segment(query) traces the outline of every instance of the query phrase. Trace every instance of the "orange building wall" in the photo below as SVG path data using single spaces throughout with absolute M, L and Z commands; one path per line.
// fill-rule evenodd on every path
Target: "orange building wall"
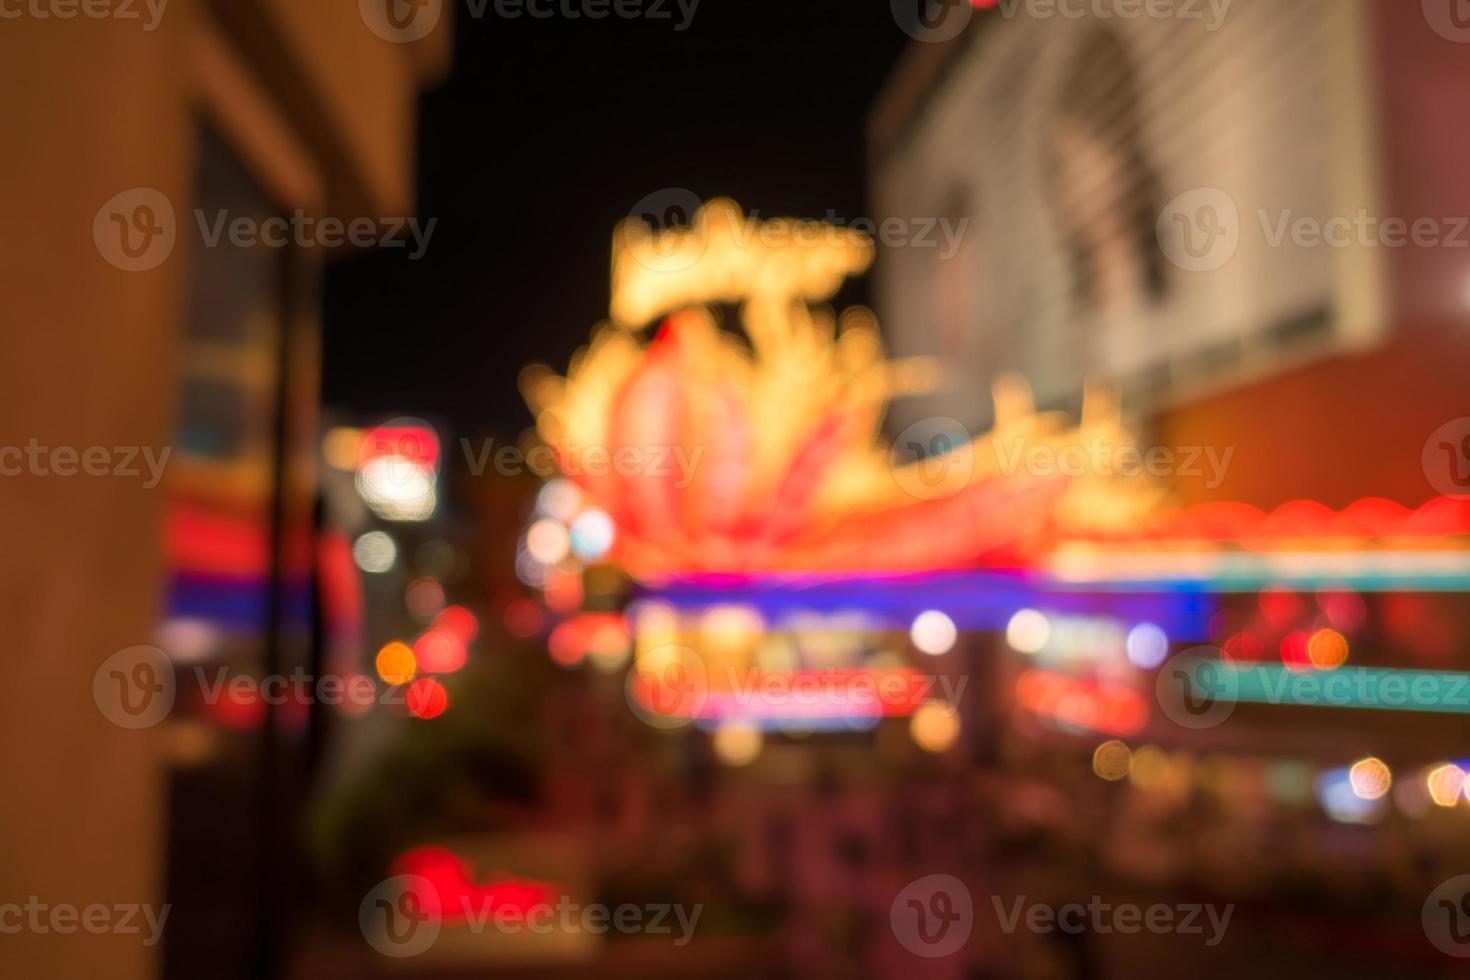
M 1311 498 L 1337 507 L 1364 496 L 1384 496 L 1412 506 L 1437 494 L 1422 471 L 1421 452 L 1433 432 L 1445 422 L 1470 415 L 1470 247 L 1384 249 L 1390 282 L 1391 330 L 1383 346 L 1351 356 L 1337 357 L 1166 412 L 1155 420 L 1154 440 L 1163 446 L 1204 445 L 1236 449 L 1224 483 L 1211 491 L 1199 479 L 1176 479 L 1174 488 L 1185 501 L 1237 499 L 1268 507 L 1295 498 Z M 1410 220 L 1428 216 L 1446 222 L 1470 214 L 1470 128 L 1463 125 L 1464 107 L 1470 104 L 1470 46 L 1450 42 L 1434 33 L 1417 9 L 1406 11 L 1401 0 L 1373 0 L 1371 16 L 1381 180 L 1384 215 Z

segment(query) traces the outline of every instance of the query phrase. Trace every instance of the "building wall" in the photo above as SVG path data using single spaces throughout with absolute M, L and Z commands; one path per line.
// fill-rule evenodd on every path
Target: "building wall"
M 1445 422 L 1470 415 L 1470 247 L 1404 248 L 1389 250 L 1390 329 L 1383 345 L 1358 354 L 1333 358 L 1166 412 L 1156 420 L 1156 438 L 1164 445 L 1199 444 L 1236 449 L 1224 483 L 1210 491 L 1197 480 L 1175 480 L 1175 490 L 1186 500 L 1242 500 L 1268 507 L 1301 497 L 1340 507 L 1362 496 L 1381 496 L 1414 506 L 1437 494 L 1424 475 L 1421 457 L 1427 439 Z M 1470 216 L 1470 184 L 1463 179 L 1463 162 L 1470 153 L 1470 133 L 1455 121 L 1470 98 L 1470 51 L 1435 34 L 1417 8 L 1385 0 L 1371 3 L 1371 46 L 1384 214 L 1405 218 Z
M 238 81 L 247 97 L 233 123 L 271 152 L 291 155 L 258 107 L 275 105 L 308 153 L 275 171 L 320 174 L 327 204 L 340 216 L 404 214 L 412 198 L 413 89 L 448 56 L 448 27 L 438 30 L 434 58 L 382 41 L 365 30 L 354 4 L 231 3 L 220 8 L 306 21 L 305 10 L 332 7 L 339 15 L 293 28 L 313 43 L 272 47 L 268 37 L 211 25 L 214 15 L 202 0 L 170 0 L 154 31 L 135 20 L 35 17 L 29 4 L 0 25 L 0 68 L 8 139 L 0 188 L 5 234 L 0 240 L 0 333 L 8 380 L 0 390 L 0 446 L 165 448 L 173 441 L 180 364 L 178 355 L 186 248 L 149 271 L 126 272 L 104 260 L 93 240 L 93 221 L 105 200 L 132 187 L 153 187 L 174 202 L 181 236 L 192 232 L 189 199 L 201 89 L 200 46 L 220 36 L 246 69 Z M 0 604 L 6 629 L 0 690 L 0 739 L 6 747 L 6 803 L 0 810 L 0 903 L 161 903 L 166 726 L 131 733 L 107 722 L 94 702 L 91 683 L 100 664 L 116 650 L 152 642 L 162 594 L 161 520 L 168 483 L 149 489 L 137 477 L 23 474 L 0 478 Z M 135 936 L 23 931 L 0 936 L 0 959 L 8 976 L 156 976 L 160 951 Z M 299 105 L 287 110 L 273 92 L 288 69 L 319 87 L 309 104 L 325 114 L 312 127 Z
M 1335 315 L 1348 323 L 1371 318 L 1367 330 L 1347 330 L 1343 341 L 1307 352 L 1249 352 L 1249 369 L 1198 375 L 1160 400 L 1124 397 L 1144 443 L 1184 449 L 1201 446 L 1232 455 L 1221 483 L 1187 475 L 1170 479 L 1181 501 L 1240 500 L 1267 507 L 1304 497 L 1339 506 L 1364 496 L 1383 496 L 1414 506 L 1436 495 L 1420 460 L 1426 442 L 1441 424 L 1470 414 L 1470 247 L 1409 247 L 1333 250 L 1339 262 Z M 1336 127 L 1369 148 L 1367 165 L 1321 173 L 1313 183 L 1358 182 L 1332 199 L 1330 214 L 1352 216 L 1362 204 L 1378 217 L 1436 218 L 1448 232 L 1455 216 L 1470 216 L 1470 187 L 1460 173 L 1470 137 L 1456 119 L 1470 92 L 1468 48 L 1437 34 L 1418 6 L 1387 0 L 1361 0 L 1359 44 L 1364 70 L 1352 74 L 1369 108 L 1338 113 Z M 988 422 L 988 379 L 1010 325 L 984 304 L 992 250 L 1031 239 L 1016 229 L 986 230 L 955 259 L 974 280 L 965 286 L 950 267 L 931 277 L 932 253 L 880 254 L 875 279 L 880 317 L 897 353 L 948 356 L 953 374 L 943 392 L 897 405 L 890 426 L 896 431 L 929 416 L 950 416 L 982 430 Z M 1010 28 L 994 13 L 971 21 L 969 34 L 947 44 L 915 44 L 875 107 L 870 125 L 875 218 L 929 216 L 921 203 L 935 197 L 927 183 L 954 178 L 958 159 L 989 138 L 966 113 L 993 95 L 963 88 L 986 31 Z M 1244 267 L 1262 288 L 1295 275 L 1291 249 L 1279 249 Z M 946 334 L 943 314 L 957 299 L 977 304 L 967 335 Z M 1239 106 L 1239 119 L 1253 126 L 1279 107 L 1254 101 Z M 1243 222 L 1256 223 L 1256 204 L 1246 180 L 1238 194 Z M 1257 134 L 1278 148 L 1294 146 L 1280 126 Z M 1232 160 L 1220 160 L 1217 186 L 1231 187 Z M 1166 269 L 1180 283 L 1204 282 L 1217 273 L 1180 274 Z M 1308 202 L 1287 198 L 1280 206 L 1309 212 Z
M 0 66 L 10 140 L 0 192 L 7 233 L 0 242 L 0 278 L 4 284 L 4 359 L 11 375 L 0 396 L 5 445 L 162 447 L 170 441 L 181 268 L 167 264 L 150 274 L 128 274 L 104 262 L 92 243 L 92 219 L 102 202 L 123 189 L 147 184 L 178 200 L 186 189 L 190 165 L 183 81 L 189 7 L 181 2 L 152 34 L 111 21 L 11 21 L 0 35 Z M 7 804 L 0 808 L 0 894 L 5 902 L 158 903 L 162 851 L 159 730 L 129 733 L 110 725 L 92 701 L 92 675 L 112 652 L 151 640 L 161 569 L 158 539 L 163 489 L 146 490 L 134 478 L 21 476 L 0 479 L 0 531 L 8 545 L 0 569 L 7 636 L 0 733 L 7 750 Z M 160 950 L 143 948 L 137 936 L 39 935 L 29 930 L 3 937 L 5 969 L 16 976 L 151 976 Z

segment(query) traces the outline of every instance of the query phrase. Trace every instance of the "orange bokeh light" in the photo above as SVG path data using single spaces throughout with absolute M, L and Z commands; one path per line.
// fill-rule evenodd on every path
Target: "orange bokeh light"
M 412 649 L 405 642 L 393 641 L 381 648 L 375 659 L 375 668 L 379 676 L 387 683 L 395 686 L 403 684 L 413 679 L 417 671 L 417 662 Z
M 1340 633 L 1331 629 L 1320 629 L 1311 635 L 1307 645 L 1307 655 L 1314 667 L 1324 670 L 1333 670 L 1343 665 L 1347 661 L 1349 649 L 1347 641 Z

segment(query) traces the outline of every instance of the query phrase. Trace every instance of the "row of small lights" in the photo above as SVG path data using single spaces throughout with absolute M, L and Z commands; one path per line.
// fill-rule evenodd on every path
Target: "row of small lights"
M 919 652 L 934 656 L 943 655 L 953 648 L 958 638 L 958 629 L 950 617 L 937 609 L 919 613 L 910 626 L 910 641 Z M 1009 620 L 1005 632 L 1008 645 L 1018 652 L 1028 654 L 1040 653 L 1052 642 L 1053 624 L 1043 612 L 1028 608 L 1017 611 Z M 1168 657 L 1169 639 L 1163 630 L 1153 623 L 1142 622 L 1133 626 L 1124 637 L 1124 648 L 1130 661 L 1141 669 L 1155 669 Z
M 909 719 L 909 733 L 915 744 L 926 752 L 939 753 L 946 751 L 956 742 L 961 730 L 961 720 L 954 708 L 942 702 L 929 702 L 920 706 Z M 735 767 L 747 765 L 759 757 L 764 745 L 764 736 L 759 727 L 745 722 L 726 722 L 714 731 L 711 741 L 716 755 L 722 763 Z
M 1325 812 L 1334 820 L 1347 823 L 1373 823 L 1381 814 L 1381 803 L 1396 786 L 1392 770 L 1383 760 L 1371 756 L 1360 759 L 1349 766 L 1328 769 L 1317 775 L 1314 786 L 1317 797 Z M 1408 816 L 1423 816 L 1430 804 L 1446 809 L 1470 804 L 1470 773 L 1456 763 L 1444 762 L 1421 768 L 1410 781 L 1398 784 L 1394 797 L 1401 810 Z M 1111 782 L 1127 780 L 1140 789 L 1148 789 L 1161 784 L 1169 764 L 1167 755 L 1156 746 L 1145 746 L 1135 751 L 1119 740 L 1109 740 L 1097 746 L 1092 757 L 1092 771 L 1100 779 Z

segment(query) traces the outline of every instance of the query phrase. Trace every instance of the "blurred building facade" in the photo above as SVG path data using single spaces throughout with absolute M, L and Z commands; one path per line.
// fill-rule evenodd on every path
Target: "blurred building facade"
M 58 465 L 26 464 L 0 482 L 10 552 L 3 591 L 13 638 L 4 715 L 13 795 L 1 825 L 12 845 L 0 883 L 6 902 L 174 904 L 163 944 L 146 947 L 137 935 L 28 931 L 6 937 L 7 970 L 24 976 L 223 976 L 270 969 L 282 931 L 279 893 L 291 865 L 282 822 L 300 749 L 276 712 L 251 720 L 192 717 L 184 704 L 162 725 L 129 731 L 108 720 L 92 693 L 100 665 L 117 651 L 155 642 L 158 623 L 168 617 L 196 663 L 262 675 L 306 664 L 313 648 L 313 514 L 319 331 L 315 296 L 323 248 L 234 246 L 204 233 L 217 218 L 382 218 L 413 213 L 416 93 L 446 70 L 450 52 L 448 21 L 411 43 L 393 43 L 369 26 L 357 5 L 175 0 L 100 16 L 65 5 L 30 5 L 7 18 L 1 42 L 16 151 L 7 157 L 4 186 L 7 361 L 16 373 L 4 396 L 5 442 Z M 103 446 L 115 469 L 64 475 L 64 459 Z M 127 476 L 123 451 L 160 460 L 160 481 Z M 197 907 L 204 893 L 235 904 Z
M 913 44 L 871 114 L 870 141 L 876 216 L 948 220 L 964 232 L 956 249 L 908 247 L 884 250 L 876 272 L 881 319 L 899 354 L 940 354 L 957 368 L 944 391 L 898 408 L 894 429 L 932 415 L 952 416 L 978 432 L 989 426 L 989 382 L 1001 371 L 1027 376 L 1042 407 L 1076 408 L 1085 377 L 1116 384 L 1150 444 L 1233 449 L 1223 481 L 1174 476 L 1172 489 L 1185 501 L 1234 500 L 1270 507 L 1301 497 L 1339 507 L 1368 495 L 1416 506 L 1437 494 L 1423 476 L 1420 455 L 1431 432 L 1464 413 L 1462 381 L 1470 364 L 1470 263 L 1455 216 L 1470 213 L 1470 195 L 1455 169 L 1468 137 L 1449 122 L 1470 88 L 1465 52 L 1417 8 L 1380 0 L 1305 0 L 1285 5 L 1238 0 L 1221 17 L 1027 16 L 1031 6 L 975 11 L 963 32 L 944 42 Z M 1294 231 L 1304 218 L 1322 237 Z

